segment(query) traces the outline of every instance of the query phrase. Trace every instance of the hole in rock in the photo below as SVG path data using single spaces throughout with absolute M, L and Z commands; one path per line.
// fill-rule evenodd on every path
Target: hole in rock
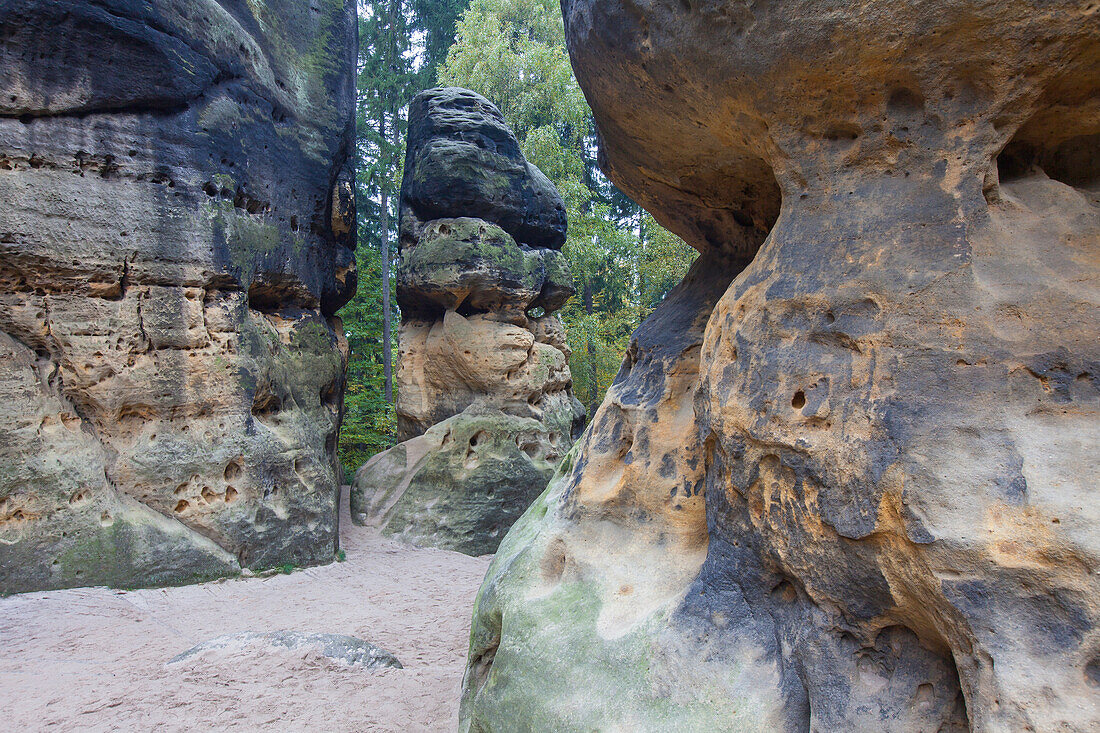
M 836 122 L 827 127 L 824 135 L 825 139 L 832 141 L 852 141 L 856 139 L 860 136 L 862 129 L 857 124 L 846 122 Z
M 227 465 L 224 472 L 224 477 L 227 482 L 234 480 L 242 473 L 242 467 L 239 460 L 234 460 Z
M 320 394 L 320 404 L 338 409 L 341 397 L 340 390 L 340 379 L 334 379 L 322 388 Z
M 186 511 L 190 506 L 188 501 L 184 500 L 180 500 L 173 509 L 177 513 L 182 513 Z
M 805 406 L 806 402 L 806 398 L 804 393 L 801 389 L 794 394 L 791 403 L 792 407 L 796 409 L 801 409 Z
M 488 677 L 495 659 L 495 655 L 499 646 L 500 641 L 499 631 L 491 643 L 483 650 L 474 657 L 470 665 L 470 674 L 473 689 L 480 690 L 484 685 Z
M 278 412 L 281 407 L 281 401 L 278 396 L 271 392 L 264 390 L 258 390 L 254 399 L 251 411 L 254 416 L 261 417 L 266 417 Z
M 1085 666 L 1085 681 L 1088 682 L 1090 687 L 1100 687 L 1100 656 L 1090 658 Z
M 1039 111 L 1018 129 L 996 158 L 997 177 L 1002 184 L 1043 173 L 1050 178 L 1075 188 L 1088 190 L 1095 195 L 1100 193 L 1100 125 L 1088 114 L 1083 114 L 1071 104 Z
M 477 308 L 471 305 L 467 302 L 463 302 L 455 308 L 455 312 L 464 317 L 464 318 L 468 318 L 474 315 L 488 313 L 489 311 L 483 308 Z
M 772 597 L 785 603 L 793 603 L 797 598 L 797 592 L 794 586 L 790 581 L 784 580 L 774 587 L 771 593 Z
M 1100 688 L 1100 657 L 1093 657 L 1085 666 L 1084 670 L 1086 681 L 1090 686 Z
M 924 98 L 918 91 L 905 87 L 900 87 L 891 91 L 887 103 L 887 111 L 893 113 L 902 113 L 923 111 L 925 104 Z
M 544 582 L 553 584 L 560 582 L 567 564 L 567 555 L 565 542 L 559 537 L 551 541 L 540 561 L 540 569 Z

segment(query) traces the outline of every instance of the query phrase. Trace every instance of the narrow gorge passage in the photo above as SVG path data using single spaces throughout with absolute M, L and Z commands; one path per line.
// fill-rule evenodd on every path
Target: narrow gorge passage
M 121 730 L 300 730 L 405 732 L 454 730 L 473 599 L 489 560 L 437 549 L 419 549 L 384 538 L 350 522 L 345 509 L 340 525 L 346 561 L 290 573 L 172 588 L 129 591 L 89 588 L 30 593 L 0 599 L 0 634 L 5 648 L 0 664 L 0 702 L 7 730 L 77 729 L 85 731 Z M 345 634 L 370 641 L 395 654 L 404 669 L 367 670 L 349 667 L 312 649 L 294 651 L 260 646 L 207 652 L 181 663 L 165 664 L 194 645 L 230 633 L 281 630 Z

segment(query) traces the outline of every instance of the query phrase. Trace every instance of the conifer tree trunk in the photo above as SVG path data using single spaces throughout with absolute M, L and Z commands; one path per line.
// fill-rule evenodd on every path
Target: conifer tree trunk
M 597 407 L 597 397 L 599 393 L 598 384 L 598 370 L 595 355 L 595 350 L 593 346 L 591 336 L 586 341 L 587 352 L 589 358 L 591 391 L 587 413 L 590 420 L 593 416 Z M 594 313 L 593 295 L 591 283 L 586 279 L 584 287 L 583 296 L 584 306 L 587 314 L 590 316 Z
M 380 229 L 382 281 L 383 331 L 383 352 L 384 396 L 388 404 L 393 404 L 392 369 L 391 307 L 390 296 L 390 269 L 389 220 L 389 200 L 385 180 L 380 187 Z M 381 139 L 385 140 L 385 114 L 383 110 L 379 116 L 379 130 Z

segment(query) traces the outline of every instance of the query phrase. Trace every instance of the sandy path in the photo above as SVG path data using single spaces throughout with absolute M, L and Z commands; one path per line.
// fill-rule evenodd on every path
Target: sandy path
M 0 726 L 5 730 L 199 730 L 454 731 L 457 724 L 457 704 L 474 595 L 486 570 L 489 558 L 471 558 L 457 553 L 407 547 L 350 524 L 344 512 L 341 534 L 347 562 L 263 578 L 229 580 L 187 587 L 124 592 L 93 588 L 27 594 L 0 599 Z M 214 653 L 167 667 L 164 662 L 199 642 L 237 631 L 274 631 L 283 629 L 348 634 L 375 643 L 394 653 L 406 668 L 369 671 L 349 668 L 312 652 L 273 651 L 264 654 Z

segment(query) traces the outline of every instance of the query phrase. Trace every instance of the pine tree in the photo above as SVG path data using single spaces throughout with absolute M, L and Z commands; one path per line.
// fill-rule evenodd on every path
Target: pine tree
M 455 22 L 467 0 L 359 0 L 360 51 L 358 73 L 357 127 L 359 234 L 358 266 L 360 271 L 358 295 L 341 311 L 352 352 L 348 368 L 344 426 L 341 439 L 341 456 L 349 476 L 369 456 L 393 444 L 395 433 L 393 382 L 393 321 L 398 315 L 392 301 L 392 267 L 396 249 L 397 198 L 403 171 L 407 105 L 414 95 L 434 81 L 437 67 L 454 40 Z
M 601 174 L 596 163 L 596 144 L 591 113 L 572 73 L 566 50 L 560 9 L 556 0 L 473 0 L 458 24 L 458 37 L 439 73 L 440 82 L 474 89 L 496 103 L 520 140 L 524 154 L 554 182 L 563 195 L 569 219 L 569 235 L 563 250 L 570 264 L 578 294 L 561 312 L 572 351 L 570 362 L 576 395 L 592 410 L 599 404 L 618 369 L 632 331 L 682 277 L 696 252 L 659 225 Z

